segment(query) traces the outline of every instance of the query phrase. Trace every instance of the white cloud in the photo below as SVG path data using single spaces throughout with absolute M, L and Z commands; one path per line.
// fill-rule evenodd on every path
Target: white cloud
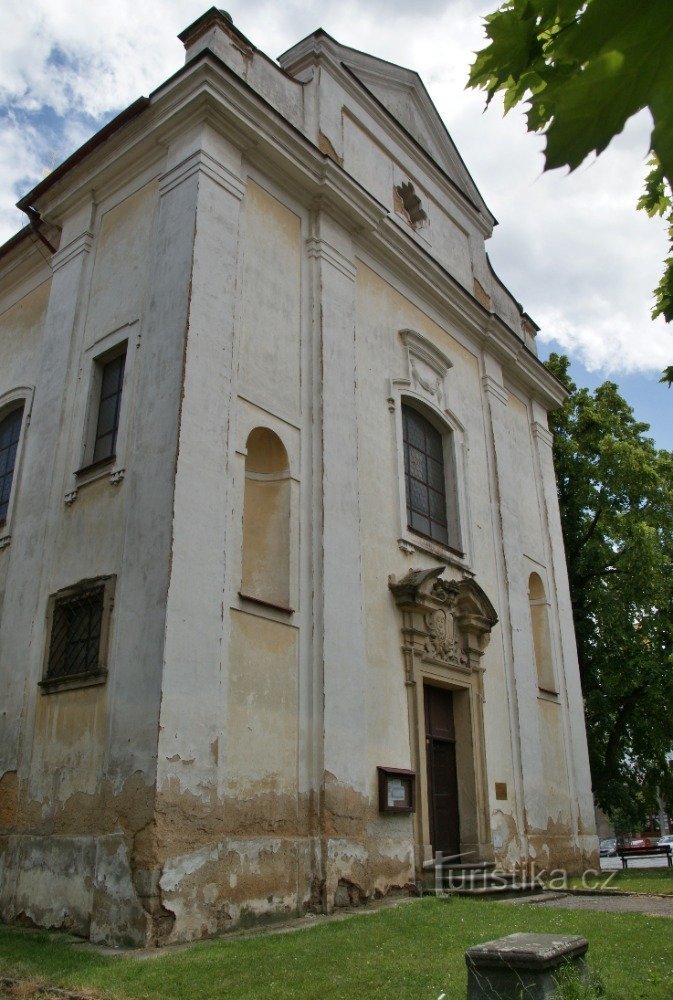
M 0 218 L 5 224 L 5 239 L 26 224 L 27 220 L 15 207 L 17 180 L 34 177 L 39 170 L 40 157 L 37 151 L 40 143 L 39 137 L 34 130 L 19 129 L 14 120 L 10 118 L 0 122 Z
M 541 338 L 553 337 L 589 368 L 612 371 L 656 371 L 673 360 L 673 332 L 662 323 L 650 323 L 651 290 L 657 282 L 666 248 L 663 226 L 634 211 L 642 179 L 650 124 L 637 120 L 595 163 L 568 176 L 560 171 L 542 175 L 541 138 L 526 135 L 520 110 L 503 119 L 496 107 L 483 114 L 484 96 L 464 89 L 472 53 L 483 44 L 481 17 L 496 6 L 496 0 L 371 0 L 352 0 L 280 4 L 266 0 L 234 0 L 228 7 L 238 27 L 272 58 L 320 25 L 344 43 L 419 71 L 490 208 L 500 221 L 489 250 L 495 269 L 542 327 Z M 0 10 L 0 109 L 9 112 L 0 121 L 0 240 L 24 223 L 12 203 L 96 129 L 101 119 L 147 93 L 178 68 L 184 58 L 176 34 L 207 9 L 203 0 L 119 0 L 113 5 L 96 0 L 34 0 L 30 5 L 4 4 Z

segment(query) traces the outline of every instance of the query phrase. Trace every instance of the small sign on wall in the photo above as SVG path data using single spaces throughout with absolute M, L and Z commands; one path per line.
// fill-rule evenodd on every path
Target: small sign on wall
M 507 783 L 501 782 L 495 782 L 495 794 L 496 800 L 503 801 L 507 800 L 508 796 Z
M 383 813 L 412 813 L 415 808 L 415 772 L 410 770 L 382 766 L 378 766 L 379 811 Z

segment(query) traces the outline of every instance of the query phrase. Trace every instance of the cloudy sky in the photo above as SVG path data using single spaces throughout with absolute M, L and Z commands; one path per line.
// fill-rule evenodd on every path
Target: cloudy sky
M 520 110 L 503 117 L 496 103 L 484 114 L 483 95 L 464 89 L 473 51 L 483 46 L 482 16 L 494 8 L 497 0 L 335 0 L 271 3 L 264 0 L 229 0 L 228 9 L 239 29 L 272 58 L 320 26 L 339 41 L 419 71 L 487 203 L 500 222 L 488 249 L 497 272 L 540 326 L 540 355 L 559 349 L 570 355 L 577 384 L 594 386 L 609 377 L 618 383 L 640 419 L 649 423 L 658 446 L 673 449 L 673 390 L 657 383 L 661 368 L 673 362 L 673 327 L 650 320 L 651 291 L 658 280 L 666 248 L 664 225 L 634 211 L 644 175 L 650 123 L 646 114 L 634 120 L 602 156 L 570 175 L 564 171 L 542 174 L 542 138 L 526 135 Z M 155 87 L 183 63 L 183 50 L 175 35 L 207 9 L 204 0 L 115 0 L 31 0 L 31 4 L 4 3 L 0 12 L 0 243 L 26 222 L 14 203 L 116 112 Z

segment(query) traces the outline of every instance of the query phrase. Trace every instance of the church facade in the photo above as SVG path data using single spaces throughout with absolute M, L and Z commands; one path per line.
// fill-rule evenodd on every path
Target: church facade
M 182 33 L 186 64 L 162 86 L 127 109 L 21 200 L 30 224 L 0 249 L 0 687 L 0 914 L 115 944 L 169 943 L 221 932 L 247 919 L 352 904 L 413 884 L 436 852 L 514 869 L 583 868 L 597 853 L 581 691 L 546 415 L 565 393 L 536 357 L 535 325 L 492 272 L 484 247 L 495 223 L 416 73 L 343 46 L 320 30 L 272 62 L 214 7 Z

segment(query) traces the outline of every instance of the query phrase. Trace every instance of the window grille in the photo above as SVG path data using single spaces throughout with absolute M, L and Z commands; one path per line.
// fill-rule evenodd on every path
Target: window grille
M 58 599 L 54 603 L 47 672 L 46 679 L 61 678 L 100 670 L 100 651 L 105 589 L 105 583 Z
M 102 366 L 101 379 L 101 388 L 97 422 L 92 463 L 115 456 L 121 402 L 126 353 L 123 352 Z
M 446 486 L 443 439 L 441 433 L 414 408 L 402 406 L 407 518 L 409 528 L 445 545 L 449 543 L 448 532 Z
M 0 524 L 6 521 L 8 511 L 22 421 L 23 407 L 21 406 L 10 413 L 0 424 Z

